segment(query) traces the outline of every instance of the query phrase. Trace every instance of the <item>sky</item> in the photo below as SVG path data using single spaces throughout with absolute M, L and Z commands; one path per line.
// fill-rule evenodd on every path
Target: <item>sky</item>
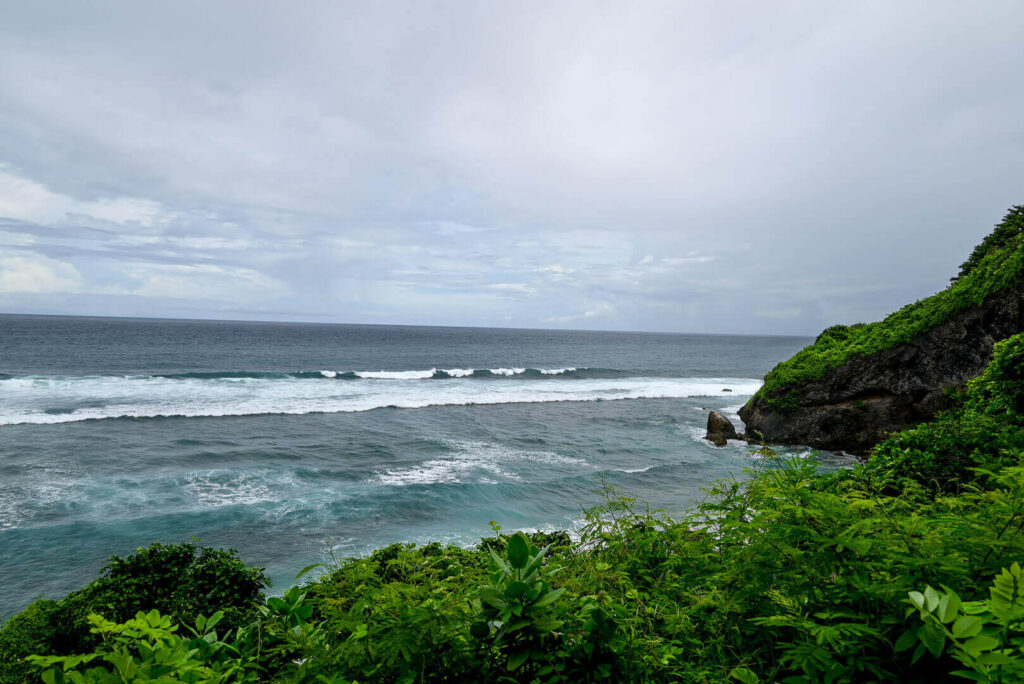
M 872 320 L 944 288 L 960 263 L 1011 205 L 1024 203 L 1024 7 L 1019 0 L 868 2 L 393 2 L 28 2 L 0 0 L 0 312 L 716 333 L 813 335 L 828 325 Z

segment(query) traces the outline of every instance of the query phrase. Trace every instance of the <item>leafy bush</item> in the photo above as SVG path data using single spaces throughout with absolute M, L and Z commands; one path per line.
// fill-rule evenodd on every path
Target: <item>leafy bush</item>
M 509 538 L 507 548 L 507 561 L 491 549 L 492 583 L 481 586 L 473 605 L 481 621 L 474 623 L 470 630 L 474 637 L 487 641 L 498 651 L 508 671 L 519 671 L 519 680 L 532 681 L 534 672 L 538 676 L 549 675 L 561 669 L 560 664 L 549 662 L 549 653 L 557 639 L 553 632 L 565 623 L 557 617 L 554 606 L 566 588 L 552 589 L 548 583 L 555 570 L 542 566 L 547 550 L 532 546 L 526 535 L 520 532 Z
M 54 632 L 53 615 L 58 604 L 48 600 L 38 600 L 16 615 L 10 618 L 0 629 L 0 683 L 6 684 L 33 681 L 32 668 L 22 659 L 31 654 L 53 652 L 52 636 Z
M 1003 568 L 993 581 L 988 599 L 963 603 L 955 591 L 948 589 L 938 592 L 928 585 L 923 592 L 910 591 L 908 615 L 917 612 L 923 623 L 905 633 L 897 644 L 897 650 L 905 650 L 917 645 L 912 657 L 915 662 L 927 651 L 937 658 L 945 651 L 969 669 L 953 671 L 949 674 L 980 682 L 1024 682 L 1024 572 L 1016 561 L 1008 568 Z
M 100 648 L 93 653 L 70 656 L 31 656 L 28 661 L 44 670 L 42 678 L 47 684 L 63 684 L 68 681 L 77 684 L 117 684 L 123 682 L 197 682 L 224 681 L 241 666 L 235 661 L 217 659 L 217 655 L 231 647 L 218 640 L 215 632 L 208 632 L 193 642 L 176 635 L 178 627 L 155 609 L 147 613 L 138 613 L 135 618 L 119 624 L 92 613 L 88 619 L 93 632 L 103 639 Z M 222 614 L 217 613 L 208 621 L 210 629 L 218 622 Z
M 30 671 L 21 660 L 32 653 L 63 655 L 87 652 L 97 645 L 100 637 L 90 628 L 89 615 L 98 614 L 115 623 L 123 623 L 139 613 L 155 610 L 177 622 L 191 624 L 202 613 L 223 612 L 222 627 L 235 629 L 255 619 L 268 582 L 261 568 L 247 568 L 233 551 L 217 550 L 188 543 L 169 545 L 156 543 L 124 558 L 112 557 L 97 580 L 57 602 L 39 601 L 9 620 L 0 630 L 0 683 L 28 682 Z
M 257 605 L 263 601 L 263 590 L 269 583 L 261 568 L 247 568 L 233 551 L 224 551 L 185 543 L 170 545 L 155 543 L 126 557 L 113 557 L 97 580 L 61 601 L 54 616 L 59 622 L 54 645 L 60 653 L 72 653 L 96 643 L 87 626 L 87 615 L 97 613 L 114 622 L 123 622 L 141 611 L 156 610 L 179 621 L 189 623 L 204 612 L 224 611 L 224 627 L 236 628 L 255 617 Z
M 295 586 L 281 597 L 272 597 L 260 611 L 262 619 L 244 628 L 218 633 L 215 628 L 223 621 L 224 613 L 218 612 L 207 618 L 201 616 L 187 630 L 192 636 L 180 636 L 178 625 L 158 611 L 140 612 L 132 619 L 117 624 L 92 613 L 88 618 L 92 632 L 101 639 L 92 653 L 68 656 L 29 656 L 29 663 L 42 670 L 42 679 L 48 684 L 117 684 L 123 682 L 209 682 L 316 681 L 331 684 L 354 684 L 323 666 L 330 658 L 321 627 L 308 623 L 313 608 L 305 603 L 305 594 Z

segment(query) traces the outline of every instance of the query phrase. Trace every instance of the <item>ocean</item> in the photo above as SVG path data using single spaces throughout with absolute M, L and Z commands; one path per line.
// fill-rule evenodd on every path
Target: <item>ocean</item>
M 489 533 L 492 519 L 508 529 L 572 529 L 605 482 L 671 513 L 680 513 L 702 497 L 702 487 L 755 463 L 754 449 L 739 441 L 717 448 L 702 440 L 708 409 L 721 410 L 739 424 L 736 413 L 771 367 L 810 342 L 808 338 L 429 327 L 237 322 L 0 315 L 0 578 L 0 621 L 39 597 L 58 598 L 92 580 L 112 554 L 123 555 L 157 540 L 168 543 L 198 538 L 203 545 L 237 549 L 244 562 L 265 567 L 278 593 L 293 584 L 300 568 L 332 557 L 355 556 L 394 542 L 471 544 Z

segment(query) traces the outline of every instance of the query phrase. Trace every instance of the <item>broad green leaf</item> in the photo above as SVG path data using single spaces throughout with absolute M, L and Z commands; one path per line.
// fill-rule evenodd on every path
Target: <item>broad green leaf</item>
M 515 670 L 524 664 L 529 657 L 529 650 L 524 650 L 513 653 L 509 655 L 507 667 L 509 671 Z
M 508 544 L 508 556 L 509 562 L 512 568 L 519 569 L 525 568 L 529 560 L 529 543 L 524 533 L 518 532 L 509 539 Z
M 910 600 L 918 609 L 923 610 L 925 605 L 925 598 L 923 594 L 919 592 L 915 591 L 911 591 L 908 595 Z
M 958 596 L 952 592 L 948 592 L 940 601 L 938 615 L 939 619 L 944 623 L 949 623 L 954 620 L 960 608 L 961 602 Z
M 1014 662 L 1012 658 L 1006 654 L 1001 652 L 989 652 L 981 654 L 977 657 L 976 661 L 978 664 L 991 666 L 992 665 L 1005 665 Z
M 543 633 L 550 632 L 562 626 L 563 621 L 549 618 L 535 619 L 532 623 L 535 629 Z
M 999 646 L 999 640 L 990 636 L 980 634 L 969 639 L 963 643 L 962 648 L 972 655 L 976 656 L 983 651 L 989 651 Z
M 544 548 L 532 554 L 530 559 L 527 565 L 524 569 L 524 575 L 529 575 L 534 573 L 538 570 L 550 547 L 551 546 L 545 546 Z
M 931 624 L 926 624 L 924 628 L 919 631 L 919 637 L 922 643 L 933 656 L 937 657 L 941 655 L 945 646 L 946 638 L 944 634 Z
M 492 549 L 488 549 L 493 562 L 494 562 L 500 572 L 507 574 L 511 574 L 511 569 L 505 561 Z M 501 575 L 496 576 L 496 582 Z
M 508 585 L 504 592 L 504 596 L 514 599 L 521 597 L 530 588 L 527 584 L 521 581 L 514 581 Z
M 953 624 L 951 631 L 954 637 L 959 638 L 969 638 L 980 634 L 983 624 L 982 620 L 975 616 L 964 616 L 957 619 Z
M 480 600 L 493 608 L 502 609 L 508 604 L 502 599 L 502 594 L 497 588 L 490 586 L 481 588 L 480 593 Z
M 730 678 L 736 679 L 743 684 L 758 684 L 760 680 L 754 672 L 747 668 L 743 667 L 734 667 L 729 674 Z
M 924 593 L 925 603 L 925 607 L 928 612 L 934 612 L 939 602 L 939 597 L 936 591 L 931 586 L 927 586 Z
M 901 652 L 907 650 L 916 644 L 918 639 L 917 629 L 905 631 L 894 644 L 894 650 L 897 652 Z
M 567 590 L 564 588 L 560 588 L 551 591 L 538 599 L 532 606 L 538 608 L 547 606 L 555 602 Z

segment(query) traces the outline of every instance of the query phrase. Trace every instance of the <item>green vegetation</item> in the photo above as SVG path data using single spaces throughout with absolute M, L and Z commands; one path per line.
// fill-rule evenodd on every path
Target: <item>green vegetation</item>
M 1024 274 L 1024 205 L 1013 206 L 995 230 L 978 245 L 947 289 L 903 308 L 879 322 L 849 326 L 837 325 L 826 329 L 815 341 L 788 360 L 779 364 L 766 376 L 764 385 L 756 395 L 768 408 L 778 411 L 790 411 L 796 408 L 806 383 L 823 378 L 829 370 L 838 367 L 855 358 L 870 356 L 911 340 L 946 321 L 965 309 L 980 305 L 991 295 L 1018 282 Z
M 168 546 L 157 543 L 125 558 L 113 558 L 96 581 L 58 601 L 39 600 L 11 619 L 0 630 L 0 683 L 39 680 L 30 676 L 32 670 L 23 660 L 27 655 L 44 653 L 66 655 L 89 652 L 101 642 L 101 634 L 91 631 L 90 614 L 101 614 L 110 621 L 125 622 L 141 611 L 156 610 L 178 622 L 191 623 L 202 613 L 223 612 L 223 627 L 235 629 L 256 619 L 268 582 L 260 568 L 246 568 L 233 552 L 205 548 L 189 543 Z
M 473 548 L 395 544 L 365 557 L 344 560 L 281 597 L 262 599 L 262 572 L 243 569 L 233 555 L 188 545 L 152 547 L 110 565 L 104 578 L 59 602 L 38 601 L 0 628 L 0 681 L 94 682 L 668 682 L 927 682 L 957 676 L 988 682 L 1020 681 L 1024 666 L 1024 583 L 1019 565 L 1024 546 L 1024 334 L 998 343 L 991 367 L 969 385 L 958 406 L 933 422 L 899 434 L 878 446 L 870 462 L 837 472 L 822 472 L 812 459 L 782 460 L 766 447 L 756 471 L 712 485 L 707 500 L 677 521 L 607 487 L 605 504 L 588 511 L 578 540 L 563 534 L 496 534 Z M 85 623 L 64 631 L 59 615 L 85 616 Z
M 975 248 L 970 256 L 960 267 L 959 273 L 953 280 L 958 280 L 974 270 L 988 254 L 1004 248 L 1015 238 L 1024 232 L 1024 205 L 1018 205 L 1011 208 L 1001 223 L 996 226 L 994 231 L 990 234 Z

